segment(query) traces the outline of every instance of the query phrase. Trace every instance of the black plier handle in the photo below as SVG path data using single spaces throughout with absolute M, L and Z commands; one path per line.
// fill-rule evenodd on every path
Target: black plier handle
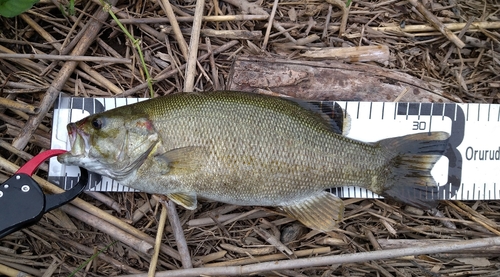
M 40 165 L 49 158 L 65 153 L 67 150 L 52 149 L 43 152 L 35 156 L 23 166 L 10 178 L 5 182 L 0 185 L 0 238 L 35 223 L 40 220 L 44 213 L 48 212 L 69 202 L 78 196 L 84 189 L 88 181 L 88 173 L 86 169 L 80 168 L 81 174 L 78 182 L 74 187 L 67 191 L 60 194 L 45 195 L 40 186 L 31 176 Z

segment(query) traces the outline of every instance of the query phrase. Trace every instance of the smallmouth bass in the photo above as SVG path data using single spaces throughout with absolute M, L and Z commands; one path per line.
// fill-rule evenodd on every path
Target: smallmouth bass
M 311 228 L 321 231 L 331 231 L 342 218 L 344 207 L 343 200 L 323 189 L 347 185 L 353 185 L 365 188 L 381 195 L 427 209 L 432 203 L 412 196 L 409 192 L 437 186 L 429 171 L 447 148 L 448 133 L 442 132 L 423 133 L 387 139 L 374 143 L 364 143 L 342 136 L 316 107 L 302 101 L 244 92 L 218 91 L 202 93 L 180 93 L 156 98 L 93 115 L 67 126 L 72 149 L 57 158 L 61 163 L 79 166 L 114 179 L 125 185 L 148 193 L 165 194 L 174 202 L 188 209 L 196 209 L 198 197 L 239 205 L 274 206 Z

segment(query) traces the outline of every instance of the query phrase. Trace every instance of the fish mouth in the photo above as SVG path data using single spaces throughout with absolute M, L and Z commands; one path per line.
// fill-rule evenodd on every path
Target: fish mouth
M 68 134 L 71 150 L 63 154 L 58 156 L 58 161 L 65 164 L 75 164 L 75 162 L 81 159 L 89 156 L 90 147 L 89 144 L 89 135 L 78 128 L 75 123 L 71 123 L 67 125 Z

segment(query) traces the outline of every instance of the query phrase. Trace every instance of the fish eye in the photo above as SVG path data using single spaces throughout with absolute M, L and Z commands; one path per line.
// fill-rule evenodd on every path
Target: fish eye
M 93 128 L 97 130 L 101 129 L 103 124 L 103 121 L 99 118 L 94 118 L 91 123 Z

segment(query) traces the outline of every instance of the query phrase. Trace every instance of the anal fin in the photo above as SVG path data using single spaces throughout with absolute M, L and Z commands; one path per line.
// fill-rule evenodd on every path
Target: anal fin
M 174 202 L 179 205 L 180 205 L 189 210 L 192 210 L 196 209 L 197 205 L 197 197 L 195 193 L 174 193 L 170 194 L 167 194 L 167 197 Z
M 291 217 L 298 220 L 306 226 L 312 229 L 324 232 L 330 231 L 338 226 L 338 222 L 342 220 L 344 211 L 344 203 L 340 198 L 326 191 L 323 191 L 310 197 L 304 199 L 291 205 L 282 206 L 279 208 Z

